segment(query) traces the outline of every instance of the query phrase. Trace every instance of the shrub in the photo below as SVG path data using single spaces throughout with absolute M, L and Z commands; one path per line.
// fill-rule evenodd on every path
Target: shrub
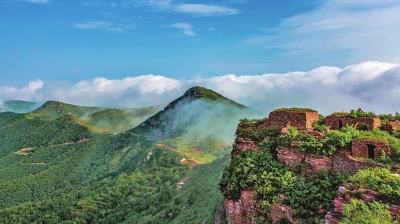
M 352 199 L 349 204 L 344 204 L 343 207 L 344 213 L 344 217 L 340 223 L 341 224 L 396 224 L 397 222 L 393 220 L 388 210 L 388 206 L 374 201 L 367 204 L 360 200 Z
M 385 168 L 377 167 L 358 171 L 357 173 L 349 178 L 352 183 L 353 188 L 364 188 L 373 190 L 379 192 L 380 195 L 379 198 L 387 202 L 397 204 L 400 200 L 400 178 L 393 176 L 389 170 Z

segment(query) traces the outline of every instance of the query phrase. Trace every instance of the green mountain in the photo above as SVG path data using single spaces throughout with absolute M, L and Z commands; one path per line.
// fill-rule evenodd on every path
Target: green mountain
M 0 112 L 0 121 L 8 119 L 16 116 L 20 114 L 17 113 L 8 111 L 6 112 Z
M 110 110 L 94 107 L 83 107 L 51 101 L 31 113 L 15 115 L 0 121 L 0 199 L 0 223 L 202 223 L 225 219 L 222 207 L 223 198 L 218 188 L 218 183 L 223 167 L 229 163 L 229 139 L 233 139 L 235 128 L 240 118 L 261 115 L 255 111 L 234 102 L 210 90 L 200 87 L 196 87 L 189 90 L 162 110 L 131 130 L 117 134 L 102 133 L 95 126 L 103 119 L 109 121 L 114 126 L 126 120 L 126 115 L 142 117 L 155 112 L 156 108 L 145 108 L 141 110 Z
M 106 109 L 99 111 L 93 113 L 83 118 L 89 125 L 97 127 L 103 129 L 103 132 L 108 132 L 117 133 L 125 131 L 137 126 L 151 116 L 157 113 L 161 108 L 160 106 L 151 106 L 153 107 L 139 108 L 126 108 L 110 109 Z
M 233 133 L 234 127 L 240 119 L 246 116 L 253 117 L 263 117 L 261 113 L 237 103 L 209 89 L 197 86 L 189 89 L 180 97 L 168 104 L 164 109 L 148 119 L 138 126 L 128 131 L 134 134 L 143 135 L 151 135 L 163 139 L 176 137 L 195 129 L 199 132 L 205 132 L 209 134 L 218 134 L 221 139 L 230 141 L 233 140 Z
M 48 101 L 38 108 L 32 111 L 31 114 L 39 119 L 46 120 L 53 120 L 58 118 L 64 115 L 73 115 L 81 117 L 88 115 L 92 113 L 106 109 L 107 108 L 101 107 L 93 107 L 79 106 L 65 103 L 56 101 Z
M 6 111 L 8 111 L 20 113 L 25 113 L 30 111 L 38 104 L 35 102 L 26 101 L 18 100 L 10 100 L 8 101 L 4 101 L 4 106 L 3 110 Z

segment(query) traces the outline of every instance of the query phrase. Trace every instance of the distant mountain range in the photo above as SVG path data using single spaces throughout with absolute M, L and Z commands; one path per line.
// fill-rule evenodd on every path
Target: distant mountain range
M 37 105 L 37 103 L 35 102 L 26 101 L 18 100 L 11 100 L 7 101 L 4 101 L 4 104 L 1 108 L 0 106 L 0 111 L 6 111 L 20 113 L 25 113 L 30 111 L 34 109 Z

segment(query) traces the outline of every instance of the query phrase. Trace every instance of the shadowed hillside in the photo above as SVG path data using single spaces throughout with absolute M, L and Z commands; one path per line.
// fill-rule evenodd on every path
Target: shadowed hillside
M 211 90 L 200 86 L 196 86 L 189 89 L 180 97 L 168 104 L 164 109 L 148 119 L 136 128 L 128 131 L 135 134 L 143 134 L 156 136 L 163 139 L 180 136 L 184 133 L 197 128 L 199 132 L 204 132 L 205 129 L 208 134 L 217 134 L 223 138 L 228 136 L 233 137 L 233 131 L 238 121 L 246 115 L 250 117 L 263 117 L 261 113 L 237 103 Z

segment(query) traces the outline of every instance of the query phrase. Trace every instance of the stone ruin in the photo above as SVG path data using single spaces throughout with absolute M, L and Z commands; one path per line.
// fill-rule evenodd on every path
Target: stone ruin
M 380 128 L 381 126 L 381 122 L 379 118 L 369 117 L 364 117 L 354 118 L 348 117 L 344 115 L 343 116 L 329 115 L 330 116 L 326 116 L 326 125 L 331 127 L 329 128 L 333 129 L 338 130 L 347 125 L 353 125 L 356 127 L 360 124 L 364 124 L 366 125 L 366 129 L 369 131 L 376 128 Z
M 386 131 L 391 132 L 396 131 L 400 129 L 400 121 L 390 121 L 386 123 L 383 128 Z
M 275 127 L 282 128 L 289 126 L 293 126 L 300 130 L 312 129 L 313 127 L 312 126 L 313 122 L 317 121 L 319 120 L 318 111 L 316 111 L 309 109 L 302 109 L 298 108 L 300 109 L 299 111 L 288 109 L 279 109 L 274 111 L 270 113 L 267 122 L 267 126 L 271 127 Z
M 368 158 L 372 159 L 380 157 L 382 155 L 382 151 L 384 152 L 386 156 L 390 156 L 391 154 L 391 150 L 388 142 L 379 141 L 367 140 L 359 140 L 352 142 L 352 143 L 351 149 L 353 158 L 354 157 Z
M 277 159 L 281 162 L 291 167 L 291 169 L 296 169 L 296 164 L 306 163 L 309 165 L 303 172 L 316 173 L 321 169 L 342 171 L 353 174 L 360 170 L 372 167 L 385 167 L 391 169 L 398 169 L 400 166 L 391 166 L 369 161 L 361 161 L 356 158 L 378 158 L 383 150 L 387 156 L 391 156 L 391 149 L 387 142 L 367 140 L 360 140 L 352 142 L 351 151 L 339 150 L 331 156 L 317 155 L 300 152 L 298 146 L 293 145 L 288 147 L 279 146 L 277 149 Z M 313 131 L 312 123 L 319 120 L 318 111 L 310 110 L 302 111 L 287 109 L 279 109 L 270 113 L 268 118 L 265 123 L 259 124 L 256 132 L 260 133 L 263 128 L 279 128 L 282 135 L 286 132 L 288 126 L 293 126 L 308 133 L 316 136 L 322 138 L 325 134 Z M 250 189 L 246 191 L 242 191 L 240 199 L 236 202 L 225 198 L 225 206 L 228 223 L 256 223 L 256 218 L 260 208 L 260 202 L 256 200 L 254 192 Z M 368 117 L 352 118 L 344 116 L 337 116 L 331 115 L 326 117 L 326 125 L 333 129 L 339 129 L 348 125 L 356 126 L 362 123 L 366 125 L 368 131 L 382 126 L 379 118 Z M 278 223 L 282 218 L 294 224 L 298 221 L 293 219 L 291 207 L 277 202 L 271 205 L 271 209 L 268 215 L 272 220 L 273 223 Z M 237 137 L 235 143 L 235 149 L 240 153 L 247 150 L 259 151 L 259 146 L 252 139 Z M 335 214 L 328 212 L 325 218 L 325 223 L 334 224 L 338 223 L 337 215 L 340 214 L 341 205 L 349 202 L 341 198 L 339 193 L 339 197 L 335 201 Z M 396 122 L 388 122 L 384 129 L 393 131 L 399 129 L 400 121 Z M 390 205 L 389 209 L 393 218 L 400 210 L 400 205 Z M 254 127 L 257 123 L 245 123 L 238 127 L 244 129 Z

